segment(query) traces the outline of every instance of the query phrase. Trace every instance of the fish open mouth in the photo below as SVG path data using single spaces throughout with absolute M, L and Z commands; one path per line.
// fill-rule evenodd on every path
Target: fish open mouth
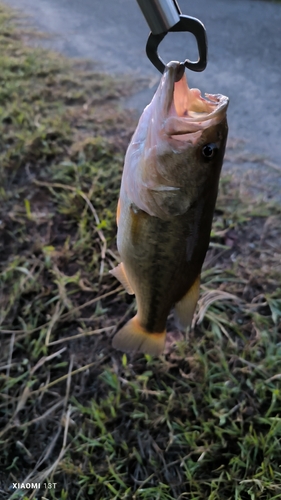
M 220 94 L 205 94 L 205 98 L 202 97 L 199 89 L 195 88 L 190 89 L 184 72 L 179 81 L 176 81 L 180 63 L 172 61 L 168 65 L 164 77 L 166 77 L 167 92 L 166 97 L 167 113 L 164 127 L 165 131 L 171 138 L 183 141 L 187 140 L 193 142 L 198 139 L 204 129 L 220 122 L 225 116 L 229 100 L 227 97 Z

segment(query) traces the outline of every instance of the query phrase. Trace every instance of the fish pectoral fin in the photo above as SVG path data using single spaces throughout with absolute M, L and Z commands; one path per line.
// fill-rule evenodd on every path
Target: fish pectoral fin
M 113 339 L 112 344 L 114 348 L 126 352 L 140 352 L 156 356 L 161 354 L 164 350 L 166 337 L 166 331 L 159 333 L 150 333 L 141 326 L 137 317 L 137 315 L 128 322 L 125 325 L 121 330 L 119 330 Z
M 125 269 L 124 264 L 121 262 L 118 266 L 111 270 L 109 272 L 118 279 L 125 289 L 128 294 L 133 295 L 135 293 L 130 283 L 127 275 Z
M 175 304 L 175 312 L 176 316 L 179 321 L 181 327 L 185 329 L 191 325 L 192 320 L 196 306 L 199 297 L 200 285 L 200 274 L 196 279 L 192 286 L 180 301 Z
M 164 185 L 158 184 L 160 185 L 155 185 L 152 187 L 147 186 L 150 191 L 159 192 L 178 192 L 180 189 L 180 187 L 176 187 Z

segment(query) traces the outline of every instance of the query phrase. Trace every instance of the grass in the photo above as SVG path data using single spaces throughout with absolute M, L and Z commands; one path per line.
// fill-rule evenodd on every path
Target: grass
M 210 245 L 202 277 L 202 290 L 195 325 L 186 342 L 179 342 L 170 353 L 157 358 L 141 355 L 129 356 L 112 350 L 111 337 L 133 312 L 134 302 L 107 272 L 117 263 L 115 213 L 125 150 L 135 125 L 132 115 L 118 107 L 118 97 L 129 92 L 133 84 L 125 79 L 116 80 L 54 54 L 28 47 L 23 42 L 25 35 L 22 28 L 13 25 L 9 11 L 0 7 L 0 93 L 1 259 L 0 446 L 0 497 L 8 499 L 108 500 L 119 499 L 148 500 L 191 499 L 229 500 L 278 499 L 281 494 L 280 448 L 281 432 L 281 326 L 280 207 L 247 196 L 236 179 L 229 175 L 222 178 Z M 28 488 L 28 483 L 40 483 L 40 488 Z M 27 487 L 12 489 L 15 482 Z

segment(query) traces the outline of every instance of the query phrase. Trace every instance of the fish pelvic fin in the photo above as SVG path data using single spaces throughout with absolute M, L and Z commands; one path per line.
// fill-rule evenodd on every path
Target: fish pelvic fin
M 126 352 L 141 352 L 147 354 L 158 356 L 164 351 L 166 336 L 166 331 L 159 333 L 150 333 L 140 325 L 138 318 L 136 316 L 128 322 L 125 325 L 121 330 L 119 330 L 113 339 L 112 344 L 114 348 Z
M 123 286 L 127 293 L 131 295 L 134 295 L 135 293 L 130 283 L 126 272 L 124 264 L 121 262 L 119 265 L 110 271 L 108 272 L 118 279 Z
M 196 306 L 199 297 L 200 285 L 200 274 L 194 282 L 192 286 L 179 302 L 176 303 L 175 308 L 175 315 L 179 322 L 179 326 L 185 329 L 191 325 L 192 320 Z

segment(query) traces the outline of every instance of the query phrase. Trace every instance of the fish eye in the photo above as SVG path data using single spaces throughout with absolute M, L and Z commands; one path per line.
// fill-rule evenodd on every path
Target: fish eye
M 204 145 L 202 149 L 202 154 L 203 156 L 207 161 L 213 159 L 218 149 L 216 145 L 217 144 L 211 143 Z

